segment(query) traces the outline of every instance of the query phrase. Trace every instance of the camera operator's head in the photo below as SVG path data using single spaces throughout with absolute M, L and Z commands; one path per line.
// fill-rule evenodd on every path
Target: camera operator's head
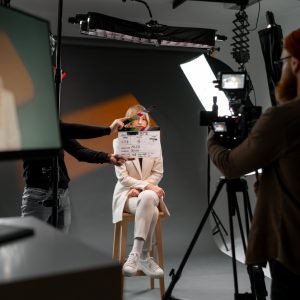
M 281 78 L 276 89 L 276 94 L 277 100 L 281 103 L 289 101 L 293 99 L 298 95 L 300 95 L 300 29 L 297 29 L 288 35 L 284 40 L 284 45 L 281 57 L 282 67 L 282 71 Z

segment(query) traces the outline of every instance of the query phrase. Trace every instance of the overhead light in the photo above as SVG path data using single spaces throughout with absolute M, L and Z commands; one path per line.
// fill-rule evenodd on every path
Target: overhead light
M 75 24 L 79 24 L 81 33 L 87 35 L 94 36 L 105 39 L 115 40 L 159 46 L 168 46 L 179 47 L 196 48 L 209 50 L 214 49 L 215 43 L 215 36 L 216 30 L 210 29 L 183 27 L 176 27 L 159 24 L 159 23 L 153 20 L 145 24 L 137 23 L 94 12 L 90 12 L 86 14 L 78 14 L 74 17 L 69 18 L 69 22 Z
M 243 3 L 243 0 L 241 1 L 236 1 L 236 2 L 232 4 L 228 3 L 224 3 L 224 7 L 227 9 L 235 10 L 239 10 L 241 7 L 241 6 Z M 245 3 L 244 8 L 249 7 L 261 1 L 262 0 L 249 0 L 245 2 L 244 3 Z
M 225 8 L 232 9 L 240 9 L 242 5 L 245 8 L 250 6 L 262 0 L 222 0 L 224 1 L 216 0 L 193 0 L 191 1 L 208 2 L 213 2 L 224 3 Z M 173 0 L 173 8 L 176 8 L 184 3 L 189 0 Z

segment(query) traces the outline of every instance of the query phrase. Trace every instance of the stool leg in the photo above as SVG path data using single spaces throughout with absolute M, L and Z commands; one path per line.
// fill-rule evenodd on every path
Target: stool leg
M 163 260 L 163 256 L 162 239 L 161 226 L 160 217 L 157 222 L 155 233 L 156 233 L 157 250 L 158 260 L 158 265 L 163 269 L 164 269 L 163 264 L 164 266 Z M 163 277 L 159 279 L 160 291 L 161 297 L 162 297 L 165 291 L 164 281 L 164 277 Z
M 121 248 L 119 252 L 119 263 L 123 266 L 125 260 L 126 252 L 127 234 L 127 222 L 123 220 L 119 223 L 121 223 L 120 230 L 120 244 L 121 242 L 120 248 Z M 123 273 L 122 276 L 122 285 L 124 291 L 124 283 L 125 279 Z
M 112 258 L 116 260 L 119 260 L 120 252 L 120 238 L 121 222 L 119 222 L 114 225 L 114 232 L 113 243 L 113 247 Z
M 119 255 L 118 257 L 120 264 L 124 264 L 126 257 L 127 235 L 127 225 L 132 219 L 127 220 L 123 218 L 123 220 L 115 225 L 119 225 L 119 227 L 115 227 L 114 243 L 113 252 L 113 257 L 117 252 Z M 157 251 L 157 262 L 159 266 L 163 269 L 163 259 L 162 238 L 161 227 L 160 218 L 159 218 L 156 225 L 155 232 Z M 164 281 L 164 277 L 159 279 L 160 290 L 161 298 L 162 298 L 165 291 Z M 150 288 L 153 289 L 154 287 L 154 278 L 150 278 Z M 150 252 L 150 256 L 154 257 L 154 252 L 153 247 Z M 118 240 L 119 244 L 115 243 L 117 235 L 120 235 Z M 123 279 L 124 284 L 124 278 L 122 275 Z M 120 250 L 117 250 L 117 246 L 118 248 Z
M 154 289 L 155 287 L 155 283 L 154 278 L 151 278 L 150 276 L 150 289 Z M 153 257 L 154 257 L 153 245 L 150 252 L 150 256 Z
M 123 220 L 121 226 L 121 249 L 120 253 L 119 262 L 123 265 L 126 257 L 126 253 L 127 235 L 127 222 Z
M 117 260 L 120 262 L 121 251 L 120 250 L 121 236 L 122 222 L 120 221 L 114 225 L 114 229 L 113 246 L 113 251 L 112 255 L 113 259 Z M 124 285 L 124 276 L 121 275 L 121 286 L 122 288 L 121 295 L 123 295 Z

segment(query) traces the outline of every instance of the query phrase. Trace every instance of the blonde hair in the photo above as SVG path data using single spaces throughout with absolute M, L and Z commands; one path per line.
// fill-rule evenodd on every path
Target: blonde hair
M 137 105 L 131 106 L 126 112 L 125 117 L 126 117 L 130 118 L 139 113 L 145 110 L 145 106 L 144 108 L 142 105 L 138 104 Z M 147 126 L 150 126 L 150 118 L 148 113 L 145 113 L 145 115 L 147 122 Z

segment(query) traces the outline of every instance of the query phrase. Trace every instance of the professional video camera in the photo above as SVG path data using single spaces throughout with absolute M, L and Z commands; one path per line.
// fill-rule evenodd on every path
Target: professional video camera
M 240 144 L 248 135 L 261 113 L 261 107 L 252 104 L 249 98 L 249 94 L 252 89 L 251 81 L 247 73 L 239 71 L 240 72 L 221 72 L 218 74 L 215 87 L 223 91 L 229 100 L 229 107 L 232 115 L 218 116 L 217 97 L 213 97 L 212 111 L 200 111 L 200 126 L 209 126 L 214 132 L 223 145 L 229 148 L 233 148 Z

